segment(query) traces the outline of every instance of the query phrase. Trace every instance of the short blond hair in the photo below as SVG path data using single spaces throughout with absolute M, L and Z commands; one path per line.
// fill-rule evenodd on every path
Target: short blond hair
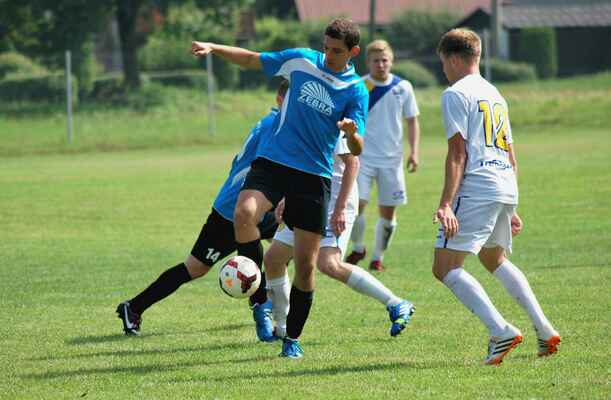
M 394 53 L 391 46 L 387 41 L 379 39 L 372 42 L 367 45 L 366 50 L 366 59 L 369 60 L 370 55 L 373 53 L 377 53 L 386 52 L 390 56 L 391 60 L 394 60 Z
M 464 28 L 457 28 L 449 31 L 442 36 L 437 49 L 438 54 L 445 56 L 457 55 L 467 62 L 476 62 L 479 60 L 481 53 L 481 39 L 474 31 Z

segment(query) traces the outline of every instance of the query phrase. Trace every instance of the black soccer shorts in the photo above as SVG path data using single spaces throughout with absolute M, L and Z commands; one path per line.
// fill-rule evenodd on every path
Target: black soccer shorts
M 226 219 L 222 216 L 213 208 L 201 230 L 199 235 L 191 251 L 191 255 L 207 266 L 212 266 L 236 250 L 237 246 L 235 238 L 233 222 Z M 278 225 L 272 212 L 268 212 L 258 226 L 261 232 L 261 239 L 269 239 L 273 238 L 277 229 Z
M 257 158 L 253 163 L 241 190 L 256 190 L 264 194 L 267 199 L 275 206 L 284 196 L 285 200 L 285 206 L 283 217 L 285 224 L 292 229 L 297 228 L 324 235 L 327 219 L 327 211 L 330 195 L 331 181 L 327 178 L 297 170 L 271 161 L 263 158 Z

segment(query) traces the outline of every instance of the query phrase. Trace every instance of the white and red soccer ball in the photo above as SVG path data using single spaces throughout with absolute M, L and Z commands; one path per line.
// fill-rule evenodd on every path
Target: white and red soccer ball
M 227 261 L 219 270 L 219 284 L 222 290 L 228 295 L 235 298 L 243 298 L 250 297 L 258 289 L 261 282 L 261 274 L 259 269 L 255 262 L 248 258 L 243 256 L 234 256 Z

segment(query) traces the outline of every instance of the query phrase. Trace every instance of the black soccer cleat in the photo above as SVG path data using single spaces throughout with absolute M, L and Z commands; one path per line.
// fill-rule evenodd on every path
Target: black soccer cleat
M 119 304 L 116 311 L 123 324 L 123 329 L 126 335 L 136 335 L 136 336 L 140 335 L 140 329 L 141 319 L 140 315 L 136 313 L 131 310 L 129 301 L 125 301 Z

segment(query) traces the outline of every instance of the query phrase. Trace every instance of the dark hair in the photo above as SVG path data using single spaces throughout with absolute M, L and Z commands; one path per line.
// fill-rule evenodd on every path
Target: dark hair
M 481 52 L 481 40 L 477 34 L 469 29 L 461 28 L 453 29 L 443 35 L 438 45 L 437 50 L 438 54 L 448 56 L 455 54 L 468 61 L 473 61 L 479 59 Z
M 350 20 L 344 18 L 340 18 L 333 20 L 326 28 L 324 34 L 334 39 L 339 39 L 344 41 L 344 43 L 349 50 L 358 45 L 360 41 L 360 33 L 358 25 Z
M 289 81 L 285 79 L 281 79 L 283 80 L 281 81 L 276 94 L 282 97 L 286 97 L 285 96 L 289 88 Z

